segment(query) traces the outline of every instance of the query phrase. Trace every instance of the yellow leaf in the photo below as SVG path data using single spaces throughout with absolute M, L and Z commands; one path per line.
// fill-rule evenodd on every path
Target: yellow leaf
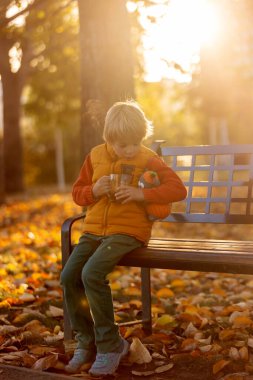
M 131 305 L 136 306 L 136 308 L 140 309 L 142 306 L 142 302 L 139 300 L 130 300 L 129 303 Z
M 3 301 L 1 301 L 0 304 L 0 310 L 7 309 L 7 310 L 10 309 L 11 305 L 5 300 Z
M 120 278 L 122 275 L 121 271 L 117 270 L 116 270 L 112 272 L 107 275 L 107 279 L 110 281 L 116 280 Z
M 229 361 L 228 361 L 221 359 L 223 360 L 221 360 L 217 362 L 213 365 L 213 374 L 216 374 L 217 373 L 231 362 Z
M 184 281 L 181 279 L 176 279 L 171 282 L 171 287 L 178 288 L 184 288 L 186 285 L 185 281 Z
M 132 295 L 137 296 L 141 294 L 141 292 L 139 288 L 135 287 L 128 287 L 124 289 L 124 294 L 128 295 Z
M 238 328 L 244 327 L 248 327 L 252 325 L 253 322 L 252 321 L 249 317 L 245 316 L 237 316 L 233 321 L 233 327 Z
M 163 326 L 164 326 L 171 323 L 175 321 L 174 317 L 170 316 L 172 315 L 165 314 L 164 315 L 157 319 L 156 321 L 156 325 Z
M 170 289 L 165 287 L 157 291 L 156 296 L 159 298 L 167 298 L 172 297 L 174 296 L 174 292 Z
M 239 312 L 243 309 L 240 306 L 236 305 L 230 305 L 226 307 L 220 311 L 219 315 L 227 316 L 236 311 L 240 311 Z
M 127 327 L 126 332 L 124 334 L 124 338 L 126 339 L 130 336 L 131 336 L 135 329 L 135 327 Z
M 198 312 L 198 308 L 192 305 L 188 305 L 188 307 L 187 305 L 184 312 L 190 314 L 197 314 Z
M 220 288 L 214 288 L 212 291 L 212 293 L 220 296 L 224 297 L 226 296 L 226 292 L 224 290 Z
M 222 330 L 219 334 L 219 339 L 223 341 L 230 340 L 235 334 L 235 330 L 229 329 L 226 329 Z
M 248 361 L 249 359 L 249 355 L 248 348 L 244 346 L 245 347 L 241 347 L 239 350 L 239 354 L 241 359 L 245 361 Z
M 155 305 L 151 307 L 152 314 L 163 314 L 165 310 L 164 309 L 164 308 L 157 306 L 155 306 Z
M 121 289 L 121 285 L 118 281 L 114 281 L 116 282 L 113 282 L 110 284 L 111 290 L 115 290 L 113 291 L 117 290 L 120 290 Z
M 53 332 L 55 333 L 53 334 L 57 334 L 61 331 L 61 327 L 58 325 L 57 324 L 54 328 Z

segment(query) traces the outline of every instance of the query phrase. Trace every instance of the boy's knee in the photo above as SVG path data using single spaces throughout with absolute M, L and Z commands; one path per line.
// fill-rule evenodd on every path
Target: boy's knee
M 64 286 L 65 284 L 65 286 L 69 284 L 69 283 L 73 283 L 73 275 L 71 274 L 67 271 L 63 269 L 62 273 L 61 271 L 60 280 L 60 284 Z
M 82 272 L 82 280 L 85 287 L 95 285 L 100 285 L 104 284 L 104 276 L 100 273 L 97 270 L 88 268 L 84 268 Z

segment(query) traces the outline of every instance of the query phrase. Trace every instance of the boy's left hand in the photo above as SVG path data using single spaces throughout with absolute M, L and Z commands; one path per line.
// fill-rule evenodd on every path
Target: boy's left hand
M 117 189 L 117 190 L 115 194 L 115 199 L 123 204 L 133 201 L 144 201 L 144 196 L 143 191 L 139 188 L 130 186 L 122 185 Z

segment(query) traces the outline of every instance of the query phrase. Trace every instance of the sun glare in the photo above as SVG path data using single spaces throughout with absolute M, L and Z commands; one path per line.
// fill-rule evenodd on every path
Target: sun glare
M 218 10 L 210 0 L 171 0 L 168 6 L 162 5 L 155 5 L 152 11 L 154 16 L 160 16 L 158 24 L 149 22 L 150 10 L 143 10 L 141 17 L 141 22 L 147 32 L 143 40 L 147 74 L 146 81 L 157 81 L 164 77 L 176 79 L 176 81 L 187 82 L 191 80 L 191 67 L 199 60 L 199 52 L 202 45 L 214 43 L 220 31 L 219 29 L 221 25 L 219 18 Z M 175 64 L 180 66 L 180 71 L 175 70 Z

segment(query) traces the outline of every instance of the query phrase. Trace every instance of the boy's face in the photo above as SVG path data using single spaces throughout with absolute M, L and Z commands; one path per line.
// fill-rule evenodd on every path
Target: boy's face
M 141 142 L 136 143 L 120 142 L 116 142 L 112 144 L 111 144 L 113 149 L 115 153 L 119 158 L 130 159 L 134 158 L 139 152 L 140 151 L 141 143 Z

